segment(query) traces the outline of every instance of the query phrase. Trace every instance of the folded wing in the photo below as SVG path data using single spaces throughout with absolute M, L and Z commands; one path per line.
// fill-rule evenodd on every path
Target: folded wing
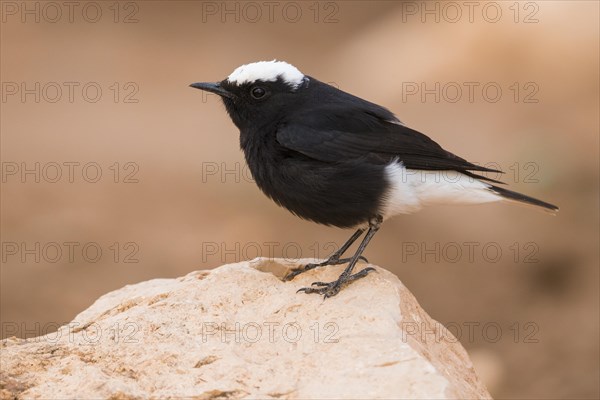
M 445 150 L 438 144 L 424 134 L 403 125 L 396 120 L 388 120 L 389 112 L 378 115 L 377 110 L 366 110 L 362 108 L 349 109 L 346 103 L 346 107 L 331 105 L 316 112 L 296 116 L 292 119 L 297 123 L 286 123 L 280 126 L 277 133 L 277 140 L 282 146 L 317 160 L 334 163 L 362 157 L 371 162 L 388 163 L 395 159 L 402 162 L 406 168 L 424 170 L 455 170 L 477 178 L 497 182 L 491 179 L 471 173 L 470 171 L 489 172 L 501 172 L 496 170 L 473 164 Z

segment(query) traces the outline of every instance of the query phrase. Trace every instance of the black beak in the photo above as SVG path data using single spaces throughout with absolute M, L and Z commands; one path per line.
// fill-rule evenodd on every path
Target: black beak
M 199 89 L 220 95 L 221 96 L 234 99 L 235 95 L 221 87 L 219 82 L 214 83 L 208 82 L 199 82 L 197 83 L 193 83 L 189 86 L 194 88 Z

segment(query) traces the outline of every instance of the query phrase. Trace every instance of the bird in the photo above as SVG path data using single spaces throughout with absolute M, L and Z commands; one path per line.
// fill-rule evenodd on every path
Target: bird
M 351 237 L 325 261 L 312 263 L 293 269 L 285 278 L 286 282 L 314 268 L 348 263 L 339 278 L 331 282 L 315 282 L 309 287 L 300 288 L 298 292 L 319 294 L 327 298 L 337 295 L 341 289 L 374 271 L 371 266 L 354 273 L 357 263 L 365 259 L 363 252 L 384 221 L 394 216 L 412 213 L 432 204 L 474 204 L 507 201 L 530 205 L 555 213 L 559 209 L 554 205 L 501 187 L 502 182 L 488 177 L 484 173 L 501 173 L 501 171 L 474 164 L 446 150 L 426 135 L 407 126 L 386 108 L 353 95 L 305 74 L 288 62 L 274 60 L 248 63 L 238 67 L 226 78 L 220 81 L 191 83 L 191 87 L 216 94 L 221 98 L 227 113 L 239 131 L 240 146 L 255 183 L 266 196 L 298 217 L 324 225 L 356 230 Z M 344 258 L 344 253 L 364 234 L 363 238 L 352 256 Z

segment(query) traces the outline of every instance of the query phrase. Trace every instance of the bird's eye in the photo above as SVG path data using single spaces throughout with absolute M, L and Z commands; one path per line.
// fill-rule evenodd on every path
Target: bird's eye
M 253 87 L 251 90 L 251 96 L 256 99 L 258 99 L 262 98 L 266 95 L 266 91 L 264 88 L 260 87 Z

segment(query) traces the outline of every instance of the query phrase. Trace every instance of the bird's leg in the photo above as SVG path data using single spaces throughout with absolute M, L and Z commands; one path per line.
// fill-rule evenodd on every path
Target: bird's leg
M 320 263 L 311 263 L 299 268 L 292 269 L 292 271 L 285 276 L 283 280 L 287 281 L 291 280 L 301 273 L 311 270 L 317 267 L 325 266 L 330 265 L 336 265 L 343 264 L 352 260 L 349 258 L 342 259 L 340 258 L 351 245 L 364 233 L 365 229 L 360 227 L 344 244 L 343 246 L 334 253 L 326 260 Z M 361 257 L 363 260 L 369 262 L 363 257 Z
M 369 221 L 369 229 L 354 255 L 351 259 L 349 264 L 337 280 L 332 282 L 315 282 L 309 287 L 302 288 L 298 290 L 307 293 L 314 293 L 323 294 L 325 298 L 334 296 L 345 286 L 352 282 L 365 276 L 370 272 L 374 270 L 374 268 L 370 267 L 364 269 L 354 274 L 352 274 L 353 269 L 360 258 L 362 253 L 365 249 L 372 238 L 379 229 L 383 219 L 380 215 Z

